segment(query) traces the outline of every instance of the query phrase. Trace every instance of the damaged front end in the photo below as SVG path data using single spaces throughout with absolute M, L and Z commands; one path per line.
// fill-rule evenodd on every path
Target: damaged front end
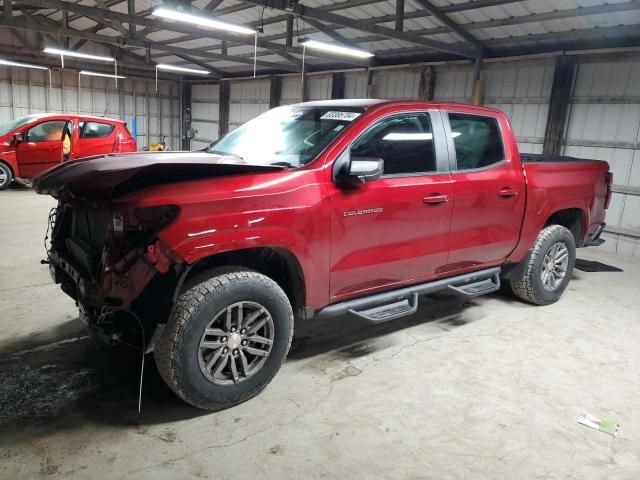
M 144 317 L 144 329 L 152 330 L 157 323 L 164 323 L 171 307 L 173 291 L 183 268 L 183 260 L 157 237 L 157 233 L 171 223 L 179 215 L 179 207 L 171 205 L 140 208 L 118 208 L 116 204 L 59 200 L 58 206 L 50 216 L 50 226 L 51 237 L 47 252 L 49 267 L 53 279 L 80 307 L 81 317 L 94 332 L 111 341 L 121 338 L 128 330 L 141 328 L 121 314 L 125 312 L 140 312 L 135 315 L 137 319 Z

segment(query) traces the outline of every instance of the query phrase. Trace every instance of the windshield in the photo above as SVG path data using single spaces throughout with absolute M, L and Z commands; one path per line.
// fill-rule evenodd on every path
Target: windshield
M 33 120 L 36 117 L 30 116 L 24 116 L 10 122 L 0 125 L 0 136 L 3 136 L 21 126 Z
M 231 155 L 242 158 L 244 162 L 254 165 L 277 165 L 299 167 L 311 162 L 342 131 L 365 111 L 359 108 L 341 107 L 336 108 L 328 107 L 285 106 L 273 109 L 255 118 L 226 135 L 207 148 L 206 152 Z

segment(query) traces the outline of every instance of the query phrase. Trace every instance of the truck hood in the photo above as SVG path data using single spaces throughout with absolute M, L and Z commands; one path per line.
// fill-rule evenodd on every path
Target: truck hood
M 127 154 L 112 154 L 85 158 L 60 164 L 44 172 L 33 179 L 33 186 L 37 193 L 50 195 L 57 197 L 66 194 L 94 199 L 113 198 L 148 186 L 217 176 L 277 171 L 285 168 L 280 166 L 264 166 L 247 164 L 240 158 L 202 152 L 186 152 L 142 152 Z

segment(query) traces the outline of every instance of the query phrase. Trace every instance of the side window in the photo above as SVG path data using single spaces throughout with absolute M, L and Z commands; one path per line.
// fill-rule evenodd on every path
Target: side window
M 361 135 L 351 146 L 351 156 L 371 157 L 384 159 L 384 175 L 429 172 L 436 172 L 436 161 L 432 130 L 428 115 L 418 113 L 399 115 L 384 119 L 375 124 Z
M 80 138 L 84 139 L 101 138 L 109 136 L 112 132 L 116 126 L 110 124 L 95 122 L 81 122 L 81 128 Z
M 50 121 L 43 122 L 35 126 L 28 130 L 26 138 L 27 143 L 28 142 L 62 141 L 63 132 L 66 122 L 63 120 L 56 120 Z
M 486 167 L 505 160 L 505 156 L 497 118 L 455 113 L 448 113 L 449 119 L 456 151 L 457 170 L 466 170 Z

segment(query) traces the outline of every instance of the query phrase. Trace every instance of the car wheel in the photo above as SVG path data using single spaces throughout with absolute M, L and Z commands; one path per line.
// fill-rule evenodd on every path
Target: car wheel
M 8 188 L 12 181 L 13 177 L 11 169 L 4 163 L 0 161 L 0 191 Z
M 538 236 L 535 243 L 524 272 L 521 278 L 510 282 L 513 293 L 519 298 L 536 305 L 547 305 L 555 302 L 559 299 L 566 288 L 571 277 L 575 263 L 576 249 L 574 237 L 568 229 L 559 225 L 552 225 L 542 230 Z
M 276 375 L 287 355 L 293 335 L 293 312 L 288 298 L 276 282 L 258 272 L 236 268 L 222 268 L 207 272 L 195 278 L 185 286 L 155 348 L 155 358 L 160 374 L 172 390 L 186 402 L 201 409 L 218 410 L 244 402 L 259 393 Z

